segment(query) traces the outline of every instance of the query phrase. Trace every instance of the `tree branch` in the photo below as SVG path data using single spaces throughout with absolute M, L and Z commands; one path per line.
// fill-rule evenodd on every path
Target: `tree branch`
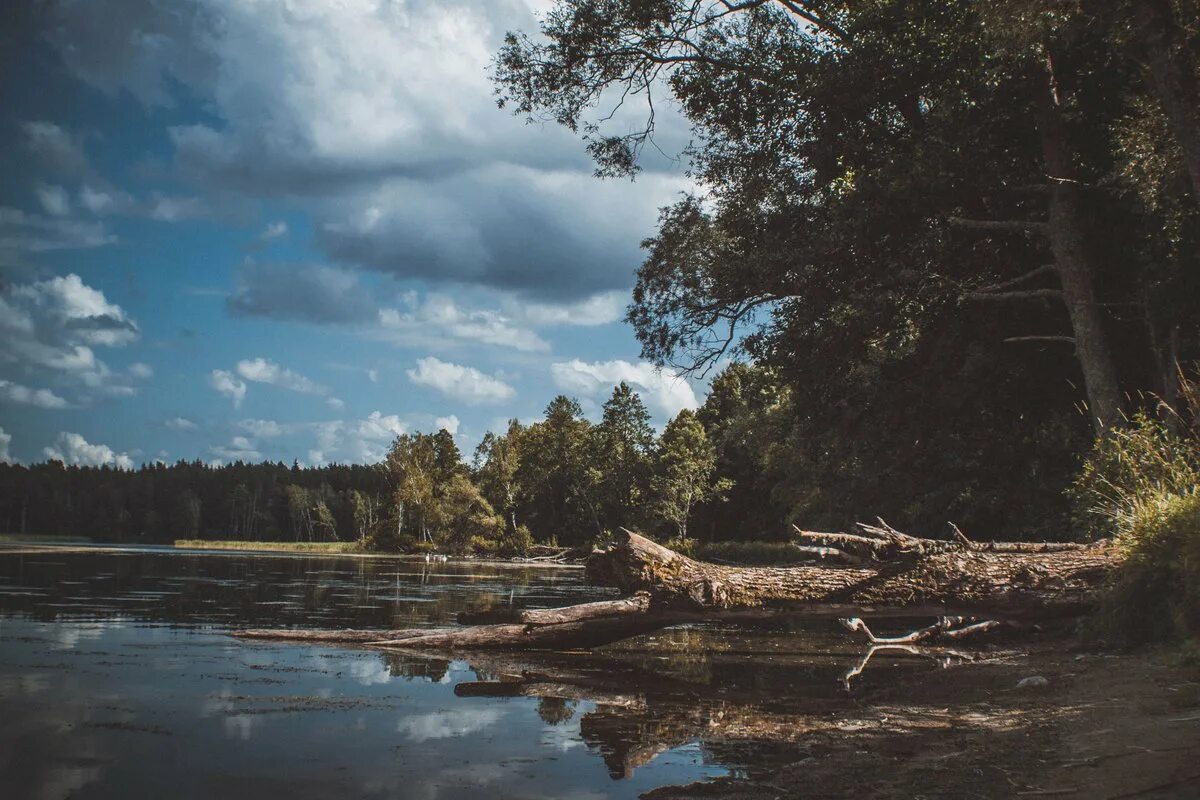
M 1033 232 L 1045 234 L 1048 230 L 1048 224 L 1044 222 L 1021 220 L 980 220 L 952 216 L 947 218 L 948 223 L 955 226 L 969 229 L 995 231 L 1020 232 Z
M 1035 289 L 997 292 L 983 290 L 968 294 L 967 299 L 979 301 L 996 301 L 1042 299 L 1062 299 L 1062 290 L 1046 288 L 1044 289 Z
M 1009 337 L 1002 340 L 1003 342 L 1008 343 L 1036 341 L 1059 342 L 1075 344 L 1075 340 L 1072 336 L 1058 335 L 1030 335 L 1024 336 Z

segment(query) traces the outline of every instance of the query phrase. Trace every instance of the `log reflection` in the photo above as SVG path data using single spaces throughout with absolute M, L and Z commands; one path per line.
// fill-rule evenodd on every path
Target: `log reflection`
M 871 663 L 898 666 L 889 656 L 911 656 L 933 660 L 942 667 L 974 660 L 970 653 L 944 648 L 875 645 L 850 664 L 831 658 L 820 664 L 742 662 L 715 664 L 702 655 L 689 658 L 680 653 L 660 654 L 641 660 L 609 654 L 575 653 L 508 654 L 483 651 L 462 656 L 478 679 L 455 684 L 454 695 L 464 698 L 537 697 L 539 714 L 548 724 L 559 725 L 577 718 L 581 739 L 601 758 L 613 780 L 627 778 L 666 751 L 695 742 L 708 754 L 721 752 L 720 763 L 737 764 L 741 753 L 788 748 L 793 752 L 813 733 L 828 733 L 843 723 L 850 703 L 846 694 Z M 386 656 L 394 674 L 442 680 L 450 662 L 420 653 L 392 652 Z M 581 702 L 595 705 L 581 713 Z

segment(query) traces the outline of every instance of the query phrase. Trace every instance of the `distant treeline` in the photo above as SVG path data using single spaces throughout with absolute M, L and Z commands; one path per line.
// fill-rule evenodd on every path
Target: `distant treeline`
M 68 466 L 56 460 L 29 466 L 0 463 L 0 526 L 7 533 L 53 536 L 86 536 L 98 541 L 161 543 L 181 539 L 241 539 L 271 541 L 316 541 L 353 540 L 364 536 L 371 509 L 379 507 L 387 491 L 387 479 L 376 466 L 338 465 L 308 468 L 280 463 L 209 465 L 199 461 L 147 465 L 135 471 L 103 467 Z
M 765 541 L 789 538 L 790 524 L 837 530 L 878 514 L 914 532 L 937 535 L 950 519 L 981 536 L 1061 538 L 1088 533 L 1071 528 L 1066 495 L 1087 440 L 1084 423 L 1056 438 L 1043 437 L 1040 457 L 1032 459 L 1021 440 L 992 441 L 968 458 L 948 458 L 952 448 L 912 446 L 908 468 L 878 465 L 862 457 L 862 442 L 819 427 L 796 391 L 767 368 L 737 363 L 716 376 L 701 408 L 682 411 L 657 434 L 639 395 L 623 383 L 615 387 L 596 424 L 585 418 L 576 400 L 556 396 L 532 425 L 511 421 L 503 433 L 488 432 L 468 459 L 448 431 L 399 435 L 382 464 L 311 467 L 273 463 L 209 466 L 199 461 L 149 465 L 135 471 L 46 463 L 29 466 L 0 464 L 0 532 L 89 537 L 97 540 L 159 542 L 187 539 L 360 543 L 371 549 L 519 553 L 536 544 L 587 547 L 621 526 L 641 530 L 685 549 L 693 542 Z

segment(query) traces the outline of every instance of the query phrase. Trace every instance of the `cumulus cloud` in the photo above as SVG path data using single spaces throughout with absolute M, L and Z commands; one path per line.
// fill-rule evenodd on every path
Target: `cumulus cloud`
M 43 453 L 47 459 L 60 461 L 67 465 L 90 466 L 113 466 L 120 469 L 130 470 L 134 468 L 133 459 L 126 453 L 117 453 L 107 445 L 90 443 L 79 433 L 60 432 L 54 445 L 43 448 Z
M 247 387 L 245 382 L 237 379 L 230 371 L 216 369 L 211 371 L 209 379 L 210 386 L 223 395 L 230 398 L 233 402 L 235 408 L 239 407 L 246 394 Z
M 12 436 L 5 431 L 3 427 L 0 427 L 0 463 L 11 464 L 15 462 L 10 453 L 10 448 L 12 440 Z
M 617 383 L 624 381 L 639 391 L 648 405 L 668 416 L 673 416 L 683 409 L 696 409 L 699 404 L 693 389 L 685 379 L 673 376 L 646 362 L 633 363 L 623 360 L 585 362 L 579 359 L 551 364 L 551 373 L 556 385 L 567 391 L 576 392 L 588 398 L 599 399 L 608 395 Z
M 407 369 L 406 374 L 413 383 L 432 388 L 448 396 L 470 404 L 487 404 L 504 402 L 513 398 L 516 393 L 514 388 L 498 378 L 487 375 L 474 368 L 443 361 L 433 356 L 418 359 L 416 369 Z
M 168 429 L 179 431 L 189 431 L 196 430 L 198 426 L 193 421 L 179 416 L 167 420 L 164 424 Z
M 87 3 L 56 4 L 50 38 L 73 73 L 107 92 L 128 91 L 148 106 L 171 105 L 175 84 L 202 101 L 212 117 L 176 125 L 169 130 L 181 173 L 220 196 L 289 197 L 313 214 L 318 245 L 335 261 L 410 278 L 494 287 L 545 298 L 577 300 L 596 292 L 626 287 L 640 255 L 636 243 L 653 230 L 658 209 L 686 184 L 679 165 L 665 158 L 651 162 L 638 183 L 594 181 L 591 164 L 576 137 L 557 126 L 532 127 L 496 109 L 487 66 L 508 29 L 534 29 L 541 4 L 519 0 L 412 0 L 403 4 L 358 0 L 330 3 L 306 0 L 284 5 L 223 0 L 129 0 L 118 20 Z M 658 109 L 656 128 L 665 151 L 679 151 L 690 136 L 682 118 L 666 107 Z M 632 98 L 611 124 L 624 131 L 641 112 Z
M 23 404 L 46 409 L 58 409 L 65 408 L 69 405 L 66 400 L 47 389 L 34 389 L 6 380 L 0 379 L 0 400 L 12 403 Z
M 243 419 L 238 423 L 238 427 L 253 436 L 259 438 L 272 438 L 280 436 L 284 433 L 284 427 L 274 420 L 250 419 Z
M 329 388 L 312 380 L 301 374 L 283 367 L 272 361 L 261 357 L 239 361 L 236 367 L 237 374 L 245 380 L 274 386 L 299 393 L 326 396 L 330 394 Z
M 456 415 L 451 415 L 436 418 L 434 424 L 436 429 L 442 430 L 443 429 L 453 435 L 457 435 L 460 424 L 460 421 Z
M 0 293 L 0 371 L 18 370 L 25 374 L 41 375 L 60 385 L 77 388 L 82 400 L 98 396 L 122 396 L 134 393 L 136 382 L 148 379 L 153 371 L 145 364 L 135 363 L 123 371 L 110 369 L 97 355 L 94 348 L 117 348 L 131 344 L 140 338 L 139 326 L 120 306 L 109 301 L 103 292 L 85 284 L 78 275 L 71 274 L 33 283 L 11 285 Z M 53 407 L 67 404 L 60 396 L 57 401 L 48 394 L 24 393 L 12 388 L 25 382 L 14 380 L 7 391 L 25 396 L 20 400 L 14 393 L 13 399 Z
M 317 446 L 310 452 L 310 463 L 321 464 L 337 461 L 353 463 L 377 463 L 383 459 L 393 439 L 408 430 L 408 426 L 398 415 L 386 415 L 379 411 L 374 411 L 365 418 L 357 420 L 340 420 L 318 423 L 312 426 Z
M 311 264 L 280 264 L 248 262 L 241 265 L 235 274 L 235 286 L 227 301 L 227 308 L 232 315 L 242 317 L 264 317 L 282 320 L 319 323 L 372 323 L 377 316 L 375 302 L 356 274 L 343 269 Z
M 405 345 L 432 344 L 449 339 L 511 348 L 526 352 L 544 352 L 550 349 L 549 344 L 531 329 L 516 324 L 513 319 L 495 310 L 477 310 L 461 308 L 452 298 L 441 295 L 429 295 L 422 300 L 414 293 L 407 293 L 402 307 L 380 309 L 378 313 L 379 329 L 377 333 L 381 338 Z
M 246 437 L 242 436 L 234 436 L 228 445 L 216 445 L 209 448 L 211 454 L 223 462 L 236 461 L 253 462 L 262 461 L 262 454 L 256 447 L 255 443 Z

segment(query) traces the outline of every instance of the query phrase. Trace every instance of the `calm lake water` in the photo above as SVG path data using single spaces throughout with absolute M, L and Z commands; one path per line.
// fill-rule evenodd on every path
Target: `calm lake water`
M 231 628 L 273 626 L 387 628 L 445 625 L 461 610 L 502 603 L 544 608 L 611 597 L 614 593 L 584 585 L 582 570 L 378 559 L 171 552 L 46 552 L 22 555 L 0 549 L 0 795 L 6 798 L 331 798 L 572 798 L 635 797 L 651 789 L 770 768 L 774 757 L 794 759 L 806 720 L 828 720 L 860 699 L 847 695 L 838 678 L 862 653 L 829 623 L 735 631 L 701 626 L 665 632 L 608 648 L 602 654 L 490 655 L 451 660 L 358 648 L 248 642 L 228 637 Z M 927 660 L 878 661 L 859 680 L 888 681 L 937 673 Z

